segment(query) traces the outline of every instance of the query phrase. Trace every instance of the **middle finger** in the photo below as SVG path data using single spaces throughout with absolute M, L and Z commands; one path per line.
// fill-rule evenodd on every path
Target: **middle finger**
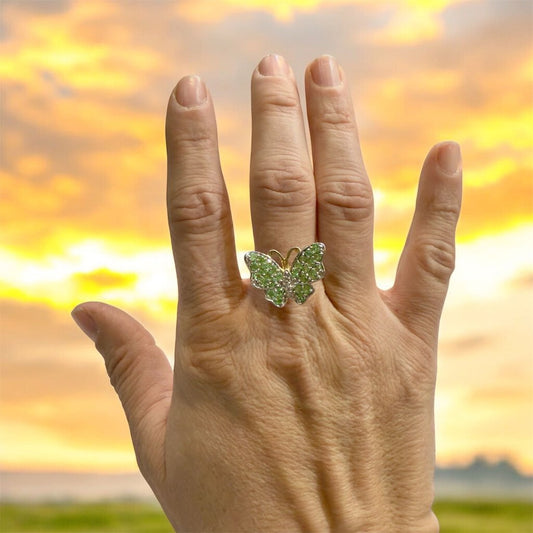
M 315 211 L 316 207 L 314 179 L 306 141 L 304 124 L 297 86 L 291 69 L 281 56 L 269 55 L 260 62 L 252 77 L 252 142 L 250 175 L 251 209 L 255 246 L 256 250 L 267 253 L 270 249 L 276 249 L 284 255 L 293 247 L 302 248 L 315 241 L 316 231 Z

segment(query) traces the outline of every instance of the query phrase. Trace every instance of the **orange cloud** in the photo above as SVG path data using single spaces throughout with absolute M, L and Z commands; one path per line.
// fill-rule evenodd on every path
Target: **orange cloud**
M 211 23 L 218 22 L 240 12 L 252 11 L 269 13 L 281 22 L 289 22 L 298 13 L 316 11 L 326 4 L 326 0 L 223 0 L 219 1 L 209 0 L 185 0 L 178 5 L 177 12 L 180 16 L 197 23 Z M 371 0 L 327 0 L 327 6 L 371 4 Z
M 68 12 L 68 18 L 58 17 L 45 17 L 45 24 L 41 17 L 26 16 L 22 18 L 17 16 L 17 12 L 9 4 L 4 10 L 3 14 L 13 33 L 17 37 L 4 42 L 1 49 L 0 76 L 5 80 L 18 83 L 31 84 L 35 87 L 42 86 L 43 77 L 52 75 L 56 83 L 68 90 L 94 90 L 125 94 L 133 92 L 141 83 L 142 77 L 154 69 L 161 68 L 160 56 L 149 50 L 137 48 L 133 54 L 129 49 L 119 46 L 111 46 L 95 42 L 98 31 L 87 32 L 86 28 L 97 26 L 100 20 L 118 15 L 118 7 L 111 3 L 101 2 L 73 2 Z M 117 29 L 117 36 L 121 35 L 121 30 Z
M 0 468 L 50 470 L 78 469 L 116 471 L 136 469 L 136 465 L 127 425 L 118 398 L 109 382 L 102 359 L 92 345 L 76 327 L 67 310 L 58 310 L 46 305 L 22 301 L 0 300 L 0 331 L 10 331 L 2 340 L 2 401 L 0 407 Z M 138 309 L 135 314 L 157 337 L 160 346 L 168 353 L 172 353 L 174 331 L 173 320 L 154 320 L 150 314 Z M 35 443 L 39 443 L 39 453 L 35 453 Z
M 533 367 L 529 351 L 533 338 L 530 322 L 533 291 L 532 285 L 494 289 L 502 266 L 487 263 L 487 258 L 505 255 L 507 250 L 500 245 L 505 240 L 501 238 L 485 244 L 484 253 L 478 251 L 479 263 L 476 270 L 481 279 L 485 277 L 482 267 L 486 264 L 485 290 L 476 299 L 460 300 L 458 292 L 464 293 L 467 279 L 456 279 L 457 287 L 446 309 L 442 327 L 437 392 L 437 441 L 440 462 L 452 463 L 463 457 L 474 457 L 479 449 L 493 458 L 511 456 L 526 471 L 533 472 L 533 457 L 531 444 L 531 403 L 533 396 L 530 385 L 533 375 Z M 527 251 L 523 252 L 522 265 L 527 264 Z
M 79 284 L 81 292 L 93 292 L 109 288 L 133 288 L 138 277 L 132 273 L 120 273 L 114 272 L 106 268 L 100 268 L 91 272 L 75 273 L 72 277 L 74 282 Z
M 177 75 L 199 71 L 208 83 L 217 107 L 222 162 L 232 203 L 239 253 L 253 248 L 248 199 L 249 133 L 249 78 L 259 56 L 273 46 L 287 52 L 299 77 L 310 56 L 327 50 L 339 56 L 353 88 L 365 158 L 377 194 L 376 261 L 380 280 L 390 283 L 412 214 L 418 175 L 426 150 L 435 142 L 452 137 L 463 145 L 466 197 L 459 229 L 458 264 L 450 295 L 450 312 L 445 315 L 438 400 L 439 460 L 509 451 L 531 470 L 533 459 L 525 443 L 526 395 L 505 395 L 508 390 L 522 391 L 531 374 L 524 346 L 532 343 L 520 310 L 528 309 L 513 281 L 533 270 L 533 261 L 524 251 L 531 236 L 533 182 L 531 88 L 533 77 L 529 24 L 523 3 L 503 3 L 411 0 L 400 5 L 370 0 L 236 1 L 185 0 L 176 4 L 119 3 L 103 1 L 56 3 L 5 2 L 1 11 L 7 30 L 0 46 L 0 72 L 3 88 L 0 180 L 4 199 L 0 206 L 3 239 L 0 249 L 0 289 L 2 330 L 12 333 L 2 344 L 8 378 L 1 461 L 20 466 L 111 467 L 135 467 L 124 424 L 107 438 L 98 417 L 113 405 L 106 423 L 118 428 L 120 411 L 112 392 L 92 391 L 93 384 L 109 387 L 102 369 L 97 370 L 93 352 L 72 323 L 67 311 L 82 299 L 103 299 L 131 310 L 148 324 L 170 354 L 173 342 L 176 287 L 165 212 L 164 108 Z M 510 437 L 493 438 L 490 410 Z M 35 459 L 33 441 L 44 443 L 42 457 Z M 84 428 L 75 419 L 80 412 L 88 422 Z M 62 404 L 73 406 L 63 414 Z

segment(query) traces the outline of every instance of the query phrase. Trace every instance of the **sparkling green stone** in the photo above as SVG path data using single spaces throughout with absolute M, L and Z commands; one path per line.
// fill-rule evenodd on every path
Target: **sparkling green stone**
M 248 252 L 245 256 L 245 260 L 250 270 L 251 279 L 254 286 L 264 290 L 267 299 L 279 307 L 283 307 L 289 296 L 299 303 L 304 303 L 314 290 L 311 284 L 324 276 L 324 268 L 322 261 L 325 249 L 324 245 L 320 243 L 314 243 L 307 247 L 295 257 L 291 266 L 284 269 L 272 258 L 259 252 Z
M 277 285 L 265 291 L 265 296 L 277 306 L 279 307 L 283 306 L 286 300 L 286 292 L 283 286 L 277 286 Z
M 297 284 L 293 289 L 293 296 L 295 301 L 300 304 L 303 304 L 307 299 L 314 291 L 313 287 L 307 283 Z

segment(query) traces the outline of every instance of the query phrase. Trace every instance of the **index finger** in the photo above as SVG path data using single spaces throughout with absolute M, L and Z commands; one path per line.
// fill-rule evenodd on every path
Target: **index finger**
M 180 81 L 170 97 L 167 110 L 166 135 L 168 169 L 167 188 L 167 203 L 170 231 L 177 273 L 180 305 L 191 305 L 198 311 L 216 308 L 222 310 L 240 297 L 243 289 L 237 262 L 230 206 L 219 159 L 216 120 L 212 101 L 204 83 L 198 76 L 187 76 Z

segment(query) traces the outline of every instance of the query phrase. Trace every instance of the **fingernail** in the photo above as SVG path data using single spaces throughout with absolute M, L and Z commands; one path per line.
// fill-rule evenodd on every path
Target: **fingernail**
M 313 80 L 317 85 L 325 87 L 331 87 L 341 85 L 341 78 L 338 65 L 335 59 L 331 56 L 321 56 L 314 61 L 311 66 L 311 75 Z
M 180 80 L 175 90 L 175 96 L 178 103 L 185 107 L 193 107 L 198 106 L 205 102 L 207 98 L 207 91 L 204 83 L 199 76 L 192 75 L 184 77 Z
M 262 59 L 258 65 L 258 69 L 259 73 L 265 76 L 289 76 L 290 72 L 290 68 L 288 64 L 285 59 L 281 56 L 276 54 L 269 54 Z
M 444 172 L 453 175 L 459 172 L 462 167 L 462 161 L 460 147 L 456 142 L 448 142 L 440 145 L 437 156 L 437 160 L 439 165 Z
M 96 324 L 91 316 L 85 311 L 83 307 L 77 306 L 71 313 L 72 317 L 76 323 L 85 334 L 94 342 L 96 339 L 97 333 L 97 329 Z

